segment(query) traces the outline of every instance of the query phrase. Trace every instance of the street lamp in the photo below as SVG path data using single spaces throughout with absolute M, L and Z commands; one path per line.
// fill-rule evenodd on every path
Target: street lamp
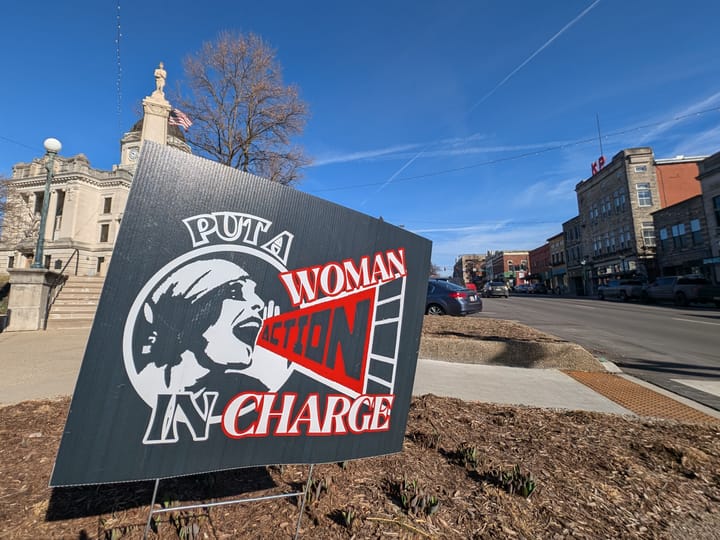
M 586 258 L 583 258 L 580 262 L 582 269 L 582 277 L 583 295 L 587 295 L 586 275 L 586 271 L 585 269 L 587 262 Z
M 30 268 L 43 268 L 43 251 L 44 245 L 45 229 L 49 205 L 51 183 L 53 179 L 53 173 L 54 159 L 57 154 L 62 148 L 60 141 L 54 138 L 47 138 L 43 143 L 46 150 L 46 171 L 47 171 L 42 210 L 34 261 Z

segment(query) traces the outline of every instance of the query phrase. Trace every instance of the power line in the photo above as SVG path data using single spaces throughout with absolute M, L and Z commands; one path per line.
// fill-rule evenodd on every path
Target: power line
M 117 98 L 117 111 L 118 129 L 121 134 L 122 132 L 122 77 L 121 52 L 121 39 L 122 35 L 121 28 L 121 11 L 120 0 L 117 0 L 116 21 L 116 37 L 115 41 L 116 45 L 116 64 L 117 76 L 116 80 Z
M 548 147 L 542 149 L 471 164 L 465 166 L 440 170 L 407 177 L 393 178 L 394 182 L 404 182 L 442 175 L 495 164 L 523 159 L 554 151 L 596 142 L 597 137 L 590 137 Z M 602 136 L 601 139 L 608 139 L 641 130 L 689 118 L 720 111 L 720 107 L 712 108 L 673 117 L 669 119 L 620 130 Z M 315 193 L 334 191 L 339 191 L 369 187 L 386 184 L 387 180 L 384 181 L 358 184 L 350 186 L 337 187 L 314 190 Z

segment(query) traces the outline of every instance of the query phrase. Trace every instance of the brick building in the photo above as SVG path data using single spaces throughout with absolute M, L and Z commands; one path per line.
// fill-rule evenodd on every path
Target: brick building
M 703 263 L 706 267 L 714 282 L 720 285 L 720 152 L 717 152 L 700 163 L 700 172 L 698 178 L 701 188 L 703 205 L 707 226 L 707 232 L 710 255 Z
M 504 281 L 510 286 L 512 286 L 529 283 L 527 277 L 530 272 L 529 259 L 529 253 L 526 251 L 499 251 L 495 252 L 488 252 L 485 262 L 486 280 Z
M 532 273 L 528 274 L 528 279 L 534 283 L 540 283 L 544 285 L 549 289 L 551 288 L 552 269 L 550 244 L 546 243 L 528 252 L 529 267 L 532 269 Z

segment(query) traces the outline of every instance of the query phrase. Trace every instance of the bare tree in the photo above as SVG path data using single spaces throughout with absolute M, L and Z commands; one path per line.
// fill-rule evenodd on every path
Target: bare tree
M 431 278 L 435 278 L 440 277 L 441 271 L 441 267 L 431 262 L 429 275 Z
M 283 85 L 280 67 L 275 59 L 275 52 L 259 37 L 253 34 L 241 35 L 223 32 L 214 43 L 205 43 L 197 54 L 184 60 L 185 82 L 190 94 L 184 97 L 180 91 L 175 101 L 180 109 L 188 115 L 193 123 L 185 138 L 197 152 L 229 166 L 265 177 L 283 184 L 289 184 L 301 178 L 300 168 L 310 162 L 301 148 L 292 145 L 292 137 L 302 133 L 308 113 L 306 104 L 300 100 L 297 87 Z
M 27 196 L 19 192 L 14 186 L 10 178 L 0 177 L 0 243 L 10 246 L 37 238 L 39 227 L 39 216 L 34 213 Z

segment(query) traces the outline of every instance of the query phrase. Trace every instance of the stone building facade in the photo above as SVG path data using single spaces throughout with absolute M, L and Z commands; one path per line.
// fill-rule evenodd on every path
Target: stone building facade
M 652 213 L 655 226 L 657 233 L 657 265 L 661 275 L 702 274 L 710 278 L 712 269 L 702 262 L 711 257 L 710 246 L 707 236 L 708 227 L 703 205 L 703 197 L 699 195 Z
M 700 194 L 700 187 L 696 179 L 700 157 L 687 158 L 681 157 L 669 160 L 655 160 L 652 149 L 648 147 L 624 149 L 613 157 L 609 164 L 589 178 L 576 185 L 580 231 L 581 253 L 568 262 L 568 270 L 573 267 L 573 275 L 579 274 L 585 281 L 583 286 L 587 294 L 593 294 L 598 285 L 612 276 L 640 274 L 652 280 L 658 273 L 655 263 L 656 236 L 652 213 L 662 208 Z

